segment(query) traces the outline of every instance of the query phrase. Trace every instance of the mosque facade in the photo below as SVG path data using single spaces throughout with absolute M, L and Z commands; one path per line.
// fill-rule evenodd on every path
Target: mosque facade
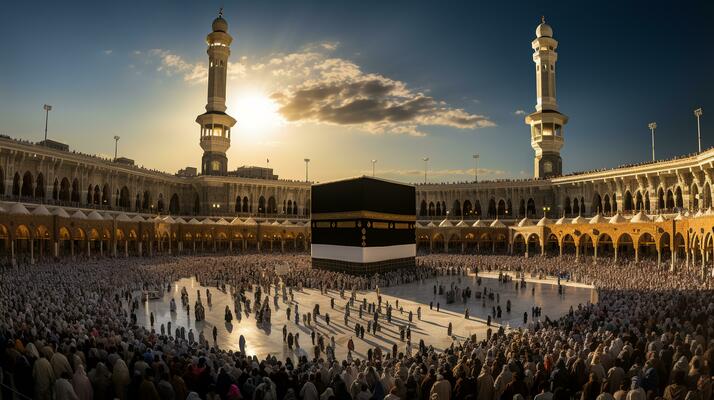
M 196 117 L 203 154 L 200 170 L 188 168 L 173 174 L 142 168 L 125 158 L 106 159 L 70 151 L 65 145 L 49 141 L 33 143 L 0 135 L 0 256 L 7 260 L 65 257 L 123 256 L 207 252 L 276 251 L 306 251 L 310 245 L 310 182 L 281 180 L 267 168 L 251 167 L 229 171 L 226 154 L 236 120 L 228 114 L 226 106 L 226 79 L 232 39 L 225 18 L 217 17 L 206 39 L 209 71 L 206 110 Z M 573 254 L 580 257 L 624 257 L 636 260 L 648 256 L 673 266 L 677 260 L 710 269 L 714 254 L 714 214 L 711 210 L 714 169 L 714 153 L 712 149 L 674 159 L 564 175 L 560 151 L 565 142 L 567 116 L 559 111 L 556 95 L 557 43 L 551 27 L 542 20 L 532 44 L 536 83 L 536 104 L 533 112 L 525 117 L 534 151 L 534 170 L 532 179 L 416 185 L 416 239 L 418 252 L 470 252 L 540 254 Z

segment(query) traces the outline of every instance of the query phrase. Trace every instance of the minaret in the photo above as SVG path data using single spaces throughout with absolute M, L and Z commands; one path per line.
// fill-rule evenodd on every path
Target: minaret
M 228 26 L 221 9 L 218 17 L 212 22 L 212 32 L 207 35 L 206 40 L 208 46 L 207 53 L 209 57 L 208 88 L 207 103 L 205 107 L 206 111 L 195 119 L 201 128 L 200 144 L 204 152 L 202 159 L 202 175 L 227 175 L 227 161 L 226 152 L 230 145 L 230 131 L 237 121 L 226 113 L 226 84 L 228 60 L 232 38 L 228 33 Z
M 535 150 L 534 167 L 534 178 L 547 178 L 562 175 L 562 160 L 559 154 L 564 142 L 563 133 L 563 127 L 568 121 L 567 117 L 559 112 L 556 100 L 556 74 L 555 66 L 557 59 L 557 54 L 556 50 L 558 43 L 553 37 L 552 29 L 542 16 L 541 24 L 536 28 L 536 37 L 532 42 L 533 58 L 536 68 L 536 82 L 537 102 L 535 107 L 536 111 L 525 117 L 525 123 L 531 126 L 531 146 Z

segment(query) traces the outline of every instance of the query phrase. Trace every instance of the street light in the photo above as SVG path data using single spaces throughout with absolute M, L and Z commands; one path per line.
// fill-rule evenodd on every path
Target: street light
M 475 183 L 478 183 L 478 166 L 479 158 L 480 158 L 479 154 L 475 154 L 471 157 L 473 157 L 475 161 Z
M 424 184 L 428 183 L 427 182 L 427 171 L 429 158 L 428 157 L 424 157 L 423 160 L 425 164 L 424 175 Z
M 375 164 L 377 161 L 376 159 L 372 159 L 371 161 L 372 165 L 372 171 L 373 173 L 372 175 L 374 178 L 375 174 Z
M 698 147 L 698 151 L 701 152 L 702 151 L 701 146 L 701 141 L 700 120 L 701 115 L 702 117 L 703 112 L 702 108 L 698 108 L 694 110 L 694 114 L 697 120 L 697 129 Z
M 309 157 L 304 159 L 306 171 L 306 177 L 305 181 L 308 182 L 308 165 L 310 161 Z
M 47 140 L 48 122 L 48 117 L 49 111 L 53 110 L 52 109 L 52 106 L 44 103 L 43 108 L 46 112 L 46 119 L 44 140 L 46 141 Z
M 652 144 L 652 161 L 655 161 L 655 131 L 657 127 L 657 126 L 656 122 L 652 122 L 648 124 L 649 129 L 651 130 Z
M 116 135 L 114 136 L 115 144 L 115 154 L 114 161 L 116 161 L 117 157 L 118 142 L 120 138 L 120 137 Z
M 549 212 L 551 208 L 549 206 L 545 206 L 541 209 L 543 209 L 543 215 L 545 219 L 547 217 L 547 213 Z

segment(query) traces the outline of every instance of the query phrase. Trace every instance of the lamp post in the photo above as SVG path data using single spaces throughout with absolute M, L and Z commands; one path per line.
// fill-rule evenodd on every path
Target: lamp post
M 52 106 L 44 103 L 43 108 L 46 112 L 46 121 L 44 134 L 44 138 L 45 142 L 47 140 L 48 124 L 48 117 L 49 111 L 53 110 L 52 109 Z
M 697 129 L 698 147 L 698 151 L 701 152 L 702 151 L 701 146 L 701 141 L 700 120 L 701 115 L 702 117 L 703 112 L 702 108 L 698 108 L 694 110 L 694 114 L 697 120 Z
M 307 182 L 309 181 L 308 176 L 308 165 L 310 161 L 309 157 L 304 159 L 306 171 L 306 177 L 305 181 Z
M 115 155 L 114 160 L 115 162 L 117 158 L 118 142 L 120 138 L 120 137 L 116 135 L 114 136 L 115 144 Z
M 541 209 L 543 209 L 543 215 L 545 219 L 547 217 L 547 213 L 550 211 L 550 207 L 549 206 L 545 206 Z
M 428 183 L 427 182 L 427 172 L 429 157 L 425 157 L 422 159 L 424 162 L 424 166 L 425 164 L 424 171 L 424 184 Z
M 657 126 L 656 122 L 652 122 L 648 124 L 648 128 L 651 130 L 651 134 L 652 140 L 651 138 L 652 144 L 652 161 L 655 161 L 655 131 L 657 127 Z
M 475 183 L 478 183 L 478 162 L 480 157 L 479 154 L 475 154 L 472 156 L 475 161 Z
M 372 159 L 371 161 L 372 165 L 372 175 L 374 178 L 375 174 L 375 164 L 377 161 L 376 159 Z

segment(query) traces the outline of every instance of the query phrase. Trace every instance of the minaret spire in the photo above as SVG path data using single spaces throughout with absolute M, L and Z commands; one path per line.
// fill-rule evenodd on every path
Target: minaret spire
M 237 121 L 226 113 L 226 92 L 228 59 L 230 55 L 230 46 L 232 42 L 232 38 L 228 31 L 227 21 L 223 17 L 223 8 L 221 8 L 216 19 L 212 22 L 212 32 L 207 35 L 206 40 L 208 45 L 207 54 L 209 59 L 207 101 L 205 108 L 206 112 L 197 117 L 196 121 L 201 127 L 201 133 L 200 144 L 204 152 L 202 159 L 202 174 L 207 175 L 227 175 L 227 161 L 226 152 L 230 145 L 230 137 L 231 129 Z
M 558 57 L 556 50 L 559 43 L 553 38 L 553 30 L 545 21 L 545 17 L 541 15 L 541 23 L 536 29 L 536 38 L 531 42 L 534 52 L 532 57 L 536 67 L 536 99 L 535 112 L 525 117 L 525 123 L 531 127 L 531 145 L 535 152 L 534 165 L 534 178 L 547 178 L 562 175 L 562 160 L 560 156 L 560 150 L 564 144 L 563 127 L 568 121 L 567 117 L 558 111 L 558 105 L 556 99 L 556 72 L 555 67 Z

